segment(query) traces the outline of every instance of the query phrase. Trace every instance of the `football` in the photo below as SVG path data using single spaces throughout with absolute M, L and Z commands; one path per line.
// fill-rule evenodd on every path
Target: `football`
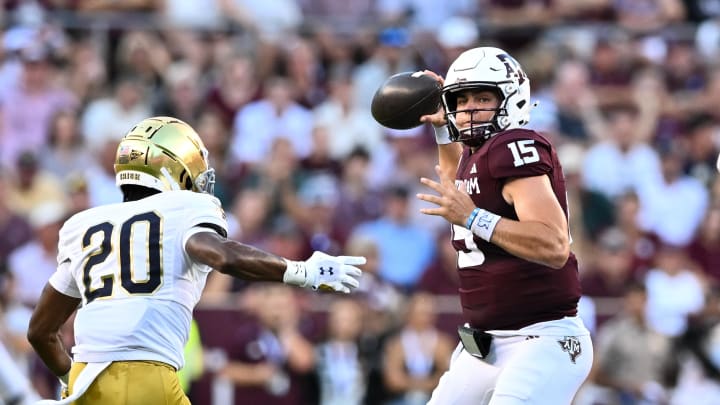
M 375 120 L 383 126 L 394 129 L 409 129 L 421 125 L 420 116 L 434 113 L 440 107 L 442 86 L 432 77 L 421 72 L 402 72 L 394 75 L 387 79 L 378 89 L 374 95 L 371 105 L 371 112 Z

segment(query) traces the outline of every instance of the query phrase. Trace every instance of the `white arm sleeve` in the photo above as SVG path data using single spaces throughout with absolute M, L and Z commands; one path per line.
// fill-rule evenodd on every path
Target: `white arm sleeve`
M 49 284 L 59 292 L 65 295 L 77 298 L 81 298 L 81 293 L 70 271 L 70 261 L 64 261 L 58 265 L 56 272 L 49 279 Z
M 215 231 L 223 236 L 227 236 L 227 230 L 228 226 L 225 214 L 218 199 L 210 195 L 195 193 L 190 200 L 187 200 L 185 221 L 187 228 L 184 234 L 183 247 L 189 235 L 185 235 L 188 231 L 202 224 L 207 225 L 199 227 Z

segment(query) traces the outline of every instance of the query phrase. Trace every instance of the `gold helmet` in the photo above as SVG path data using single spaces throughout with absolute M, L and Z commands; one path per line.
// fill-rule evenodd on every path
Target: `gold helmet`
M 208 152 L 199 136 L 192 127 L 178 119 L 170 117 L 152 117 L 141 121 L 127 133 L 119 143 L 114 166 L 117 185 L 138 185 L 162 191 L 179 190 L 188 190 L 212 194 L 215 180 L 214 169 L 209 167 Z

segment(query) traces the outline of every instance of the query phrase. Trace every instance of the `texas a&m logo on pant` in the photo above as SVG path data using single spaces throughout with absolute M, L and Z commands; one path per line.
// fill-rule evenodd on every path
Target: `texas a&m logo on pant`
M 579 340 L 575 337 L 570 337 L 566 336 L 563 340 L 558 340 L 559 345 L 563 351 L 568 353 L 572 362 L 572 363 L 576 363 L 576 358 L 582 353 L 582 349 Z

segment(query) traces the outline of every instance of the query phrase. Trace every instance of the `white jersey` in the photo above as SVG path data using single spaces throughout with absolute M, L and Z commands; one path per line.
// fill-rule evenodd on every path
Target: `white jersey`
M 157 194 L 137 201 L 101 206 L 78 213 L 66 222 L 60 232 L 58 255 L 58 268 L 48 282 L 61 293 L 82 299 L 82 307 L 78 310 L 75 323 L 74 361 L 95 362 L 132 360 L 152 360 L 166 363 L 178 369 L 183 366 L 183 349 L 187 341 L 193 309 L 200 297 L 210 268 L 192 261 L 185 251 L 185 243 L 190 236 L 198 232 L 214 230 L 222 234 L 227 233 L 227 223 L 219 201 L 211 195 L 186 191 L 172 191 Z

